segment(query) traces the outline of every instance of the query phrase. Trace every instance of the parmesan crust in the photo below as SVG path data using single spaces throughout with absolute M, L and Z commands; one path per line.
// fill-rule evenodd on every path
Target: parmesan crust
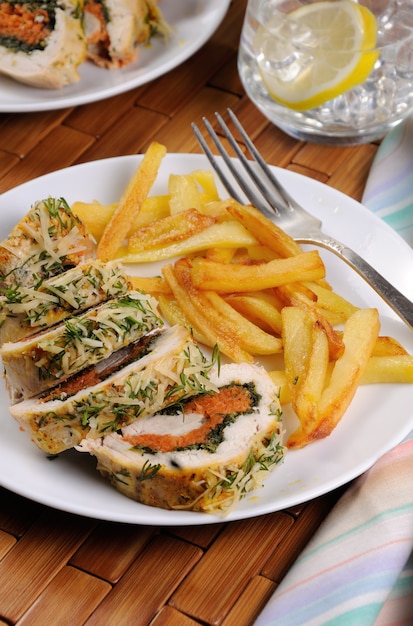
M 13 229 L 7 239 L 0 243 L 0 293 L 11 292 L 22 287 L 29 287 L 37 284 L 41 281 L 57 275 L 94 257 L 96 252 L 96 243 L 82 223 L 72 212 L 65 200 L 61 198 L 48 198 L 35 203 L 24 217 Z
M 17 341 L 23 337 L 27 337 L 59 322 L 73 314 L 78 313 L 112 298 L 125 294 L 132 286 L 121 263 L 115 261 L 106 263 L 94 260 L 75 267 L 59 275 L 29 286 L 15 284 L 12 290 L 6 289 L 0 296 L 0 346 L 7 341 Z

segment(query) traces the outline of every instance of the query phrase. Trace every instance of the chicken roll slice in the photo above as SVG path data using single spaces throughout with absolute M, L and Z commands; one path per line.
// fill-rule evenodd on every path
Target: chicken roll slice
M 272 469 L 283 460 L 284 453 L 281 410 L 278 398 L 278 389 L 264 369 L 258 366 L 243 364 L 229 364 L 210 374 L 210 378 L 217 388 L 215 392 L 199 394 L 138 421 L 118 432 L 97 439 L 83 441 L 78 449 L 96 456 L 98 469 L 124 495 L 141 503 L 166 509 L 183 509 L 216 513 L 228 512 L 239 499 L 262 485 L 263 481 Z
M 108 301 L 77 316 L 70 317 L 60 324 L 48 330 L 16 342 L 5 343 L 0 350 L 4 368 L 6 384 L 12 404 L 39 394 L 87 367 L 103 360 L 113 352 L 137 340 L 154 329 L 162 326 L 163 322 L 156 312 L 157 302 L 153 297 L 137 291 L 132 291 L 124 295 Z
M 12 230 L 8 237 L 0 243 L 0 293 L 7 293 L 9 300 L 20 298 L 19 289 L 22 287 L 32 287 L 51 277 L 56 276 L 94 257 L 96 253 L 96 243 L 82 222 L 71 210 L 67 202 L 62 198 L 54 198 L 50 197 L 36 202 Z
M 214 388 L 207 377 L 211 366 L 192 339 L 189 331 L 181 325 L 145 335 L 138 343 L 136 352 L 134 344 L 115 352 L 105 360 L 72 377 L 46 394 L 11 406 L 10 411 L 23 430 L 29 433 L 33 442 L 46 453 L 56 454 L 79 444 L 83 438 L 95 438 L 114 431 L 182 399 Z
M 52 326 L 69 317 L 101 303 L 124 294 L 133 288 L 121 262 L 113 261 L 105 263 L 99 260 L 93 260 L 70 269 L 57 276 L 48 279 L 31 286 L 15 285 L 15 289 L 6 289 L 0 295 L 0 346 L 4 343 L 10 341 L 17 341 L 23 337 L 27 337 Z

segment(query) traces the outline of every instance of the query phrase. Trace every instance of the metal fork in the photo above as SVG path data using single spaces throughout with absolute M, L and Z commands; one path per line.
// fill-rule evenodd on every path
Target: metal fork
M 208 133 L 233 177 L 250 202 L 270 219 L 274 221 L 299 243 L 315 244 L 332 252 L 341 258 L 368 282 L 371 286 L 407 325 L 413 328 L 413 303 L 399 291 L 357 253 L 345 245 L 322 232 L 322 222 L 310 214 L 296 202 L 275 176 L 249 137 L 234 113 L 228 108 L 228 113 L 233 124 L 240 134 L 254 161 L 249 160 L 242 151 L 228 126 L 219 113 L 215 114 L 222 130 L 242 165 L 243 173 L 237 168 L 235 160 L 229 154 L 209 121 L 204 117 L 203 122 Z M 242 198 L 229 179 L 222 166 L 222 162 L 218 162 L 197 125 L 193 123 L 192 128 L 203 151 L 231 197 L 243 204 Z

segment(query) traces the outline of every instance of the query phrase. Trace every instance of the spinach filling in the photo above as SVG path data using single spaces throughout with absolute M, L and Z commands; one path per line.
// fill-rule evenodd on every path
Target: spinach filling
M 230 425 L 236 422 L 239 416 L 252 413 L 259 403 L 261 396 L 257 391 L 255 384 L 251 382 L 240 384 L 234 382 L 222 387 L 221 389 L 228 388 L 233 388 L 242 389 L 246 391 L 250 399 L 249 406 L 247 410 L 240 412 L 234 412 L 223 415 L 222 420 L 208 431 L 205 436 L 203 441 L 190 444 L 186 446 L 176 446 L 173 451 L 177 452 L 188 450 L 203 450 L 213 454 L 220 444 L 224 441 L 225 435 L 225 429 Z M 159 411 L 159 414 L 168 415 L 175 415 L 184 414 L 185 410 L 185 405 L 193 400 L 193 397 L 188 397 L 177 403 L 169 406 Z M 143 445 L 137 445 L 133 448 L 148 454 L 155 454 L 159 451 Z M 205 393 L 198 396 L 211 395 L 212 394 Z

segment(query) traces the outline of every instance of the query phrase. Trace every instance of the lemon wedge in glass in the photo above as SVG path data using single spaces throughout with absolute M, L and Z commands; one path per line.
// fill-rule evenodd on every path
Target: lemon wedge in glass
M 265 25 L 260 27 L 255 36 L 254 43 L 261 75 L 266 88 L 273 99 L 285 106 L 297 110 L 307 110 L 318 106 L 340 95 L 366 80 L 373 68 L 379 53 L 375 48 L 377 36 L 377 24 L 375 16 L 369 9 L 350 0 L 336 0 L 315 2 L 298 8 L 290 13 L 272 18 Z

